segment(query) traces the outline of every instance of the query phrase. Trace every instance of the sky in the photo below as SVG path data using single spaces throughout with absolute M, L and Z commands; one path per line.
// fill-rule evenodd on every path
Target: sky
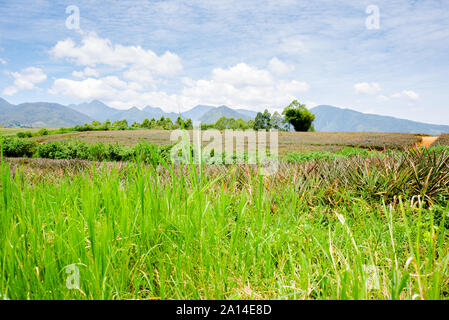
M 181 112 L 198 104 L 219 105 L 261 111 L 267 108 L 271 111 L 281 110 L 295 98 L 309 108 L 322 104 L 437 124 L 449 124 L 449 0 L 356 1 L 352 0 L 329 1 L 259 0 L 135 1 L 92 1 L 0 0 L 0 96 L 12 103 L 44 101 L 66 104 L 87 102 L 97 99 L 115 108 L 126 109 L 134 106 L 142 108 L 148 105 L 168 111 Z

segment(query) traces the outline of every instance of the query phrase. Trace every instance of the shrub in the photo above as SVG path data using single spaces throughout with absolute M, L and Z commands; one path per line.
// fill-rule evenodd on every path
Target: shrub
M 32 137 L 32 133 L 29 131 L 25 131 L 27 132 L 19 132 L 16 134 L 18 138 L 27 138 Z
M 47 133 L 49 133 L 47 129 L 43 128 L 39 130 L 38 133 L 39 136 L 45 136 L 49 134 Z
M 72 159 L 70 149 L 67 142 L 63 141 L 55 141 L 53 142 L 45 143 L 38 146 L 38 156 L 42 158 L 55 159 Z
M 12 138 L 8 137 L 3 139 L 3 155 L 9 157 L 32 157 L 36 150 L 37 144 L 36 142 L 17 138 L 12 136 Z
M 107 160 L 107 156 L 108 152 L 107 153 L 107 148 L 104 144 L 100 143 L 95 143 L 97 144 L 90 145 L 88 148 L 89 160 L 96 161 L 100 161 Z

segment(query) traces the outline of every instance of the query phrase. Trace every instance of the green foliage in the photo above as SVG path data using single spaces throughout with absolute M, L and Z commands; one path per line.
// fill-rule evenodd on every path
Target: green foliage
M 47 133 L 49 133 L 47 129 L 43 128 L 39 130 L 37 134 L 39 136 L 45 136 L 49 134 Z
M 253 125 L 254 130 L 268 130 L 272 128 L 271 121 L 271 115 L 266 108 L 265 110 L 262 114 L 261 112 L 257 113 L 256 117 L 254 121 L 254 127 Z
M 131 161 L 135 160 L 151 164 L 158 164 L 161 159 L 169 164 L 170 161 L 170 152 L 171 146 L 161 146 L 149 145 L 144 142 L 138 144 L 133 147 L 128 147 L 117 144 L 110 144 L 96 143 L 90 145 L 84 142 L 77 140 L 70 140 L 66 141 L 57 141 L 40 144 L 37 149 L 37 156 L 41 158 L 54 159 L 76 159 L 96 161 Z
M 33 136 L 33 134 L 29 131 L 25 131 L 27 132 L 19 132 L 16 134 L 18 138 L 29 138 Z
M 23 139 L 15 137 L 7 137 L 5 138 L 1 138 L 3 146 L 3 155 L 7 157 L 32 157 L 36 150 L 37 144 L 36 142 Z
M 207 126 L 204 128 L 214 128 L 220 130 L 230 129 L 235 130 L 245 130 L 250 128 L 250 127 L 247 122 L 241 119 L 227 118 L 223 116 L 219 119 L 217 121 L 214 125 L 207 127 Z
M 206 167 L 184 166 L 154 167 L 133 163 L 123 166 L 69 162 L 65 164 L 35 160 L 39 170 L 6 162 L 1 163 L 0 216 L 0 292 L 13 300 L 32 299 L 305 299 L 329 300 L 418 299 L 424 300 L 447 299 L 449 290 L 449 231 L 447 227 L 449 204 L 446 200 L 448 159 L 443 150 L 426 152 L 421 150 L 395 156 L 376 154 L 366 158 L 357 150 L 344 150 L 353 156 L 281 166 L 276 174 L 262 178 L 255 167 L 238 165 Z M 80 269 L 79 290 L 68 290 L 66 267 L 74 264 Z M 142 145 L 140 152 L 147 162 L 158 161 L 157 152 L 164 153 L 159 148 Z M 422 192 L 438 203 L 427 208 Z M 419 183 L 428 187 L 414 189 Z
M 315 116 L 307 110 L 305 105 L 300 103 L 295 99 L 289 106 L 284 109 L 283 114 L 288 122 L 294 127 L 295 131 L 309 131 L 315 118 Z

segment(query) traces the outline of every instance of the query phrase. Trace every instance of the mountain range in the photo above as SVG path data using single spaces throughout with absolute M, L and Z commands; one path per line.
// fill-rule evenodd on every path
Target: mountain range
M 362 113 L 349 109 L 344 109 L 326 105 L 320 105 L 309 110 L 315 115 L 314 126 L 317 131 L 330 132 L 390 132 L 413 133 L 420 133 L 432 135 L 437 135 L 449 132 L 449 126 L 445 125 L 440 125 L 430 124 L 397 118 L 389 116 L 383 116 L 379 115 Z
M 84 114 L 69 108 L 60 104 L 43 102 L 28 103 L 24 103 L 17 105 L 13 105 L 0 97 L 0 125 L 7 127 L 44 127 L 48 128 L 61 127 L 72 127 L 78 124 L 87 123 L 92 121 L 92 118 Z
M 216 107 L 204 105 L 198 105 L 191 109 L 180 114 L 172 112 L 168 113 L 159 108 L 147 106 L 142 109 L 139 109 L 135 107 L 125 110 L 120 110 L 112 108 L 97 100 L 93 100 L 92 102 L 75 105 L 74 104 L 67 106 L 70 108 L 86 115 L 93 119 L 103 122 L 108 119 L 113 122 L 113 121 L 125 119 L 130 123 L 135 121 L 140 123 L 146 118 L 150 119 L 153 118 L 157 120 L 162 117 L 169 118 L 174 122 L 180 115 L 184 120 L 189 118 L 193 121 L 200 121 L 208 124 L 215 123 L 220 117 L 224 116 L 230 118 L 241 118 L 246 121 L 254 119 L 257 114 L 257 112 L 241 109 L 235 110 L 225 106 Z
M 97 100 L 77 105 L 73 104 L 66 106 L 60 104 L 43 102 L 25 103 L 13 105 L 0 97 L 0 125 L 6 127 L 44 127 L 48 128 L 65 127 L 72 127 L 79 124 L 89 123 L 95 120 L 103 122 L 107 120 L 113 121 L 126 119 L 130 125 L 134 121 L 141 123 L 145 119 L 167 117 L 174 121 L 180 116 L 185 119 L 190 118 L 193 122 L 197 121 L 208 124 L 214 123 L 223 116 L 247 121 L 256 117 L 257 112 L 244 109 L 233 109 L 223 105 L 218 107 L 203 105 L 198 105 L 187 111 L 181 113 L 165 112 L 160 108 L 148 106 L 142 109 L 134 107 L 126 110 L 115 109 Z M 333 132 L 392 132 L 419 133 L 435 135 L 449 131 L 449 126 L 430 124 L 391 117 L 372 114 L 367 114 L 348 109 L 344 109 L 326 105 L 320 105 L 309 110 L 315 115 L 314 127 L 316 131 Z

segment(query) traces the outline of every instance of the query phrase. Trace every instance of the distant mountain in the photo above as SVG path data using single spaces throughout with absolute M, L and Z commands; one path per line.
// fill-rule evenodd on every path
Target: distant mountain
M 0 99 L 0 113 L 4 113 L 10 111 L 14 106 L 7 101 L 1 98 Z
M 113 115 L 117 113 L 119 110 L 108 106 L 100 101 L 94 100 L 89 103 L 84 103 L 77 105 L 72 105 L 67 106 L 73 109 L 90 117 L 91 118 L 96 120 L 102 122 L 106 121 L 107 119 L 112 120 Z
M 116 110 L 116 112 L 115 113 L 111 115 L 110 120 L 113 122 L 117 120 L 121 120 L 125 119 L 127 120 L 129 124 L 131 124 L 135 121 L 141 123 L 144 119 L 149 117 L 148 113 L 135 107 L 125 110 Z
M 179 115 L 176 113 L 172 113 L 174 112 L 168 113 L 164 112 L 161 108 L 151 107 L 152 106 L 147 106 L 142 110 L 146 113 L 146 117 L 144 119 L 146 118 L 151 119 L 153 118 L 157 120 L 161 118 L 162 116 L 165 118 L 169 117 L 174 122 Z
M 103 122 L 107 120 L 113 121 L 126 119 L 130 125 L 134 121 L 142 123 L 145 118 L 159 120 L 162 116 L 175 121 L 180 114 L 173 112 L 168 113 L 159 108 L 147 106 L 143 109 L 135 107 L 125 110 L 121 110 L 110 107 L 100 101 L 96 100 L 83 104 L 65 106 L 54 103 L 39 102 L 14 105 L 0 97 L 0 125 L 7 127 L 72 127 L 80 124 L 91 123 L 94 119 Z M 391 117 L 372 114 L 367 114 L 348 109 L 343 109 L 327 105 L 320 105 L 309 110 L 315 114 L 314 126 L 317 131 L 332 132 L 391 132 L 420 133 L 434 135 L 442 133 L 449 133 L 449 126 L 430 124 Z M 232 109 L 224 105 L 219 107 L 203 105 L 197 105 L 191 109 L 181 113 L 182 118 L 209 124 L 214 123 L 221 117 L 240 119 L 247 121 L 255 118 L 257 112 L 244 109 Z
M 6 100 L 0 99 L 0 124 L 5 127 L 45 127 L 49 128 L 58 127 L 72 127 L 80 124 L 89 123 L 94 120 L 86 115 L 59 104 L 42 102 L 28 103 L 24 103 L 16 106 L 8 103 Z
M 167 118 L 167 117 L 174 121 L 178 118 L 179 114 L 174 112 L 164 112 L 161 108 L 148 106 L 142 109 L 134 107 L 125 110 L 121 110 L 110 107 L 97 100 L 95 100 L 89 103 L 84 103 L 77 105 L 69 105 L 69 107 L 80 112 L 85 114 L 94 119 L 103 122 L 108 119 L 113 122 L 113 121 L 126 119 L 130 125 L 134 121 L 141 123 L 145 118 L 158 120 L 162 117 Z M 204 123 L 211 123 L 216 122 L 221 116 L 240 118 L 247 120 L 254 119 L 257 113 L 257 112 L 241 109 L 235 110 L 225 106 L 218 107 L 203 105 L 197 105 L 191 109 L 180 114 L 183 119 L 190 119 L 193 121 L 200 121 Z
M 314 127 L 316 131 L 333 132 L 390 132 L 413 133 L 420 133 L 434 135 L 438 135 L 444 132 L 449 132 L 449 126 L 430 124 L 418 122 L 386 116 L 371 114 L 367 114 L 348 109 L 343 109 L 327 105 L 320 105 L 309 110 L 315 115 Z
M 210 111 L 211 110 L 215 109 L 216 107 L 204 105 L 198 105 L 193 108 L 189 110 L 182 113 L 182 117 L 185 119 L 191 118 L 190 119 L 193 121 L 199 121 L 203 115 Z
M 214 123 L 219 119 L 224 116 L 224 117 L 237 119 L 241 118 L 243 120 L 247 121 L 252 119 L 252 117 L 243 114 L 238 112 L 237 111 L 226 106 L 221 106 L 210 110 L 203 115 L 200 119 L 201 122 L 206 124 L 210 124 Z
M 237 111 L 239 113 L 251 118 L 251 119 L 255 119 L 255 116 L 256 118 L 258 112 L 253 111 L 244 109 L 237 109 L 234 111 Z

